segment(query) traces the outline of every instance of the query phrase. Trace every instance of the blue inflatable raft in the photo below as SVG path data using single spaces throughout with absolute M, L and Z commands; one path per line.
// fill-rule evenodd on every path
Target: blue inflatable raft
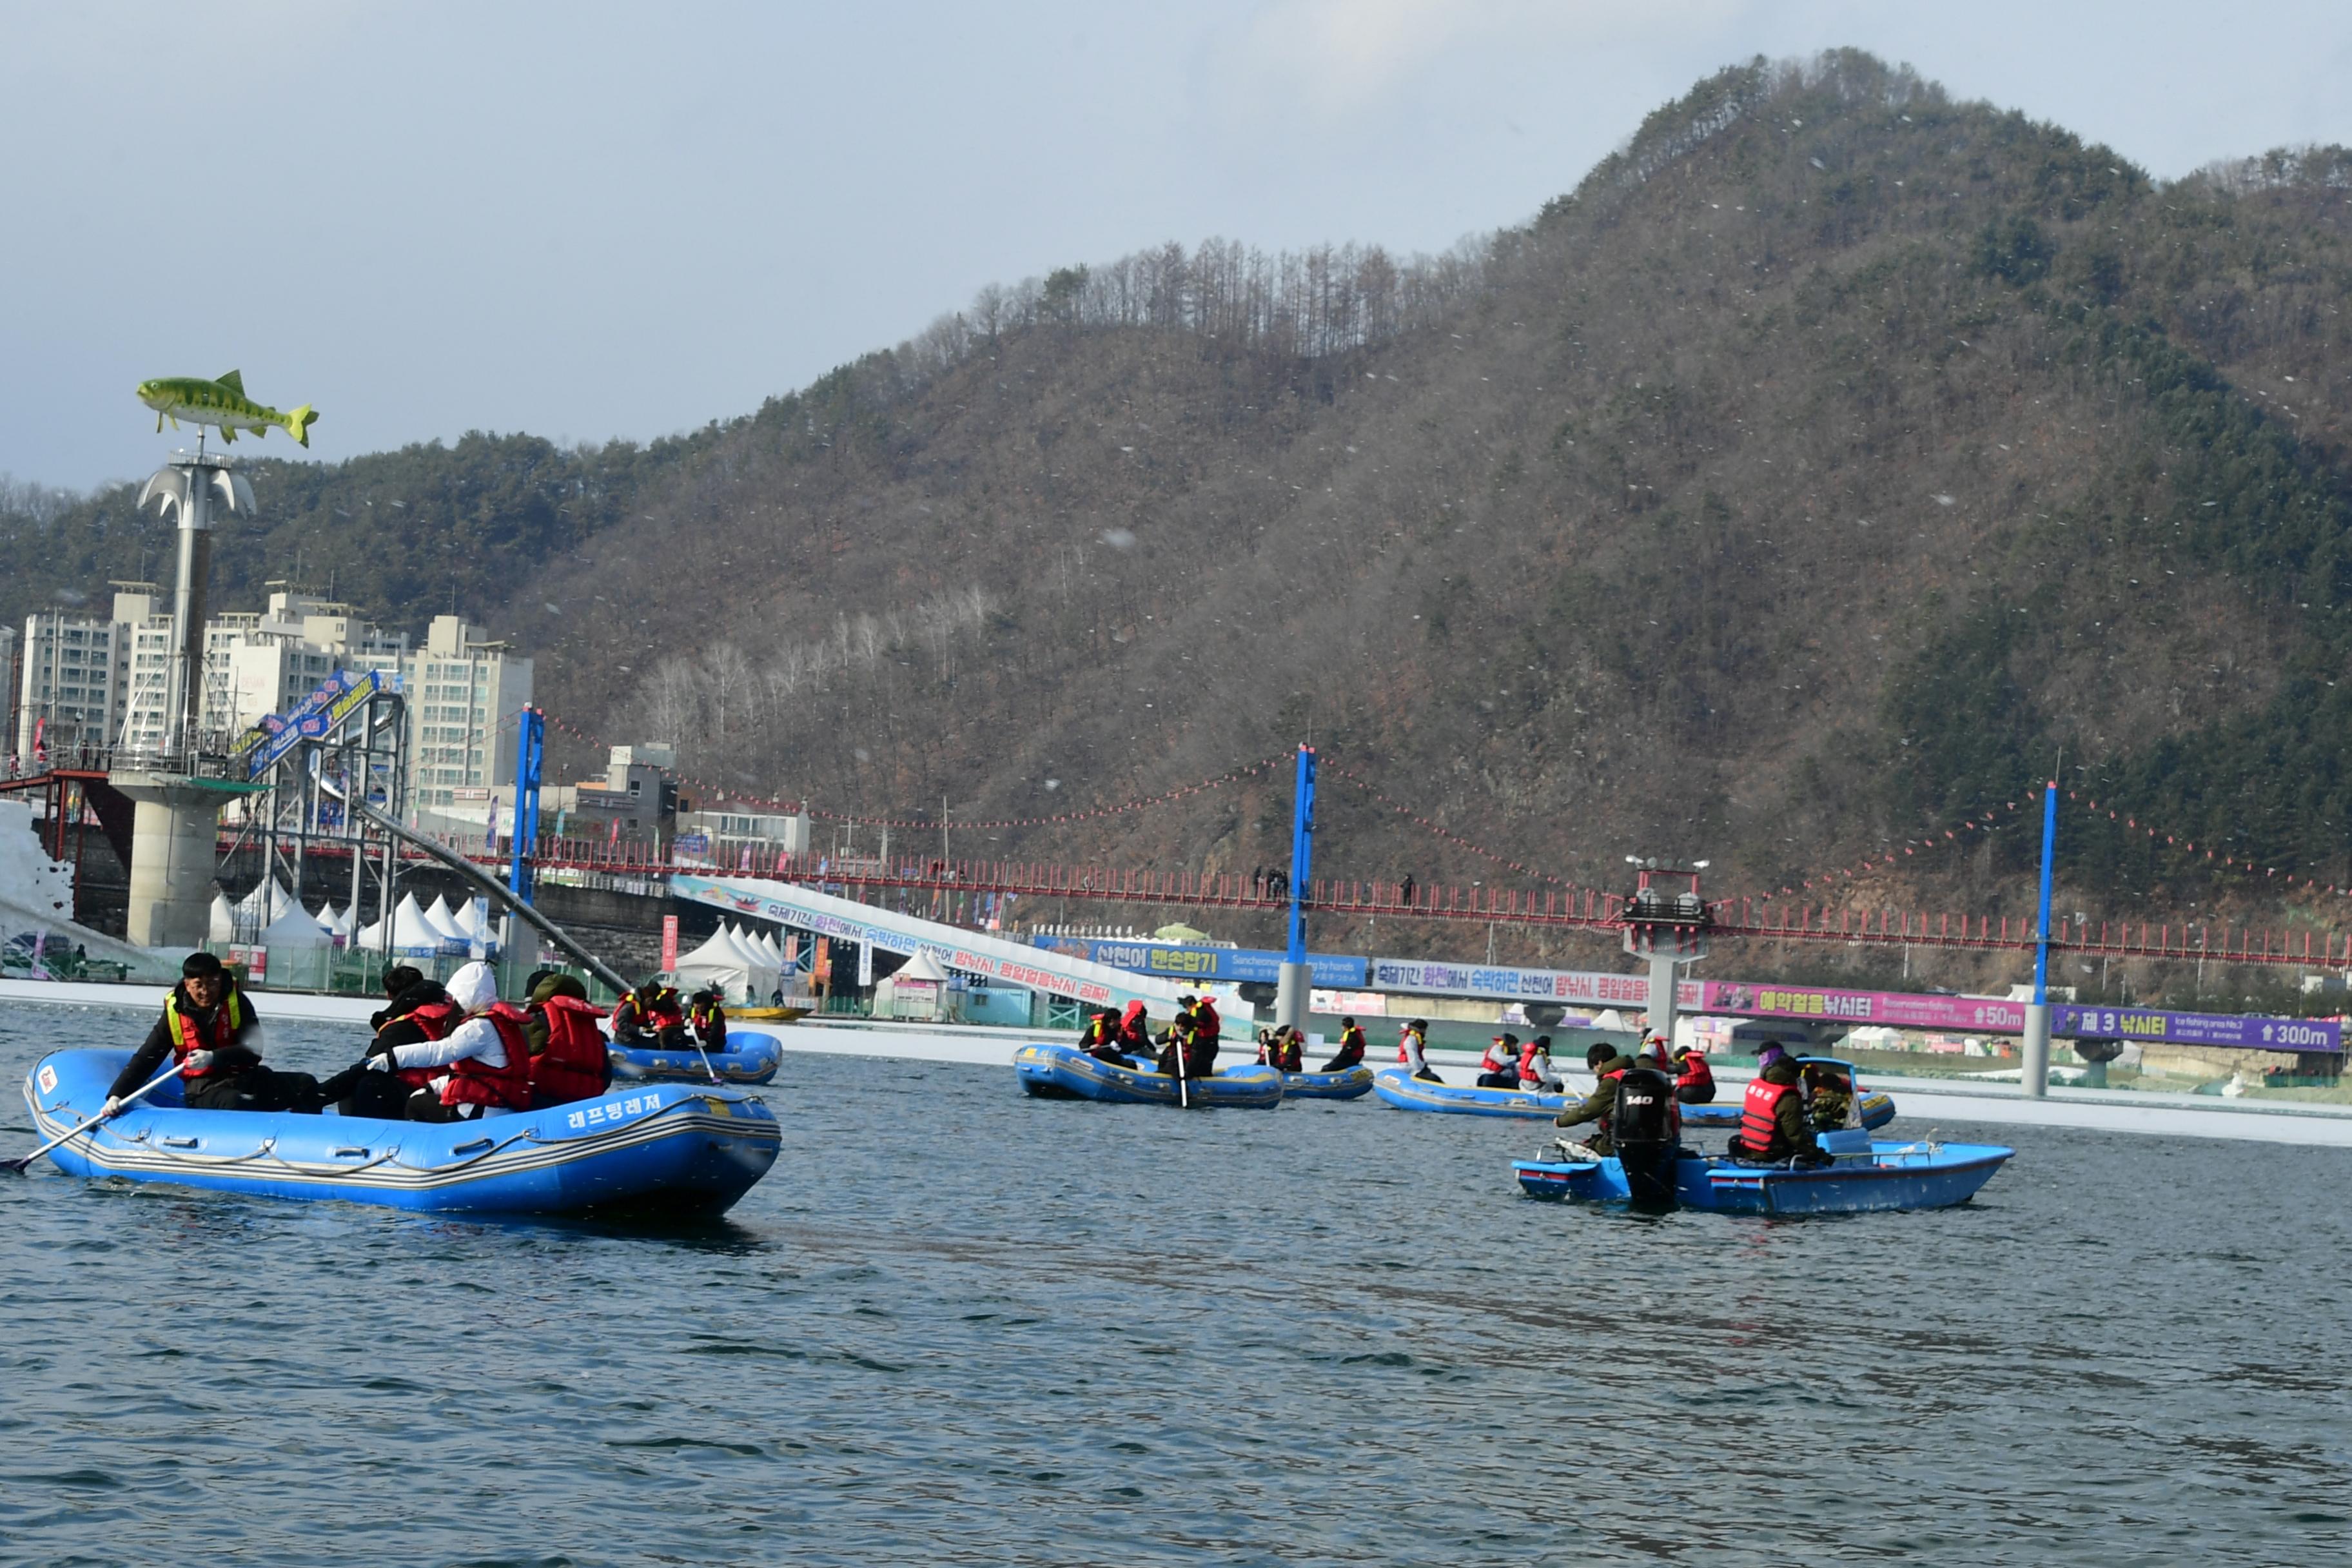
M 1226 1068 L 1209 1078 L 1188 1079 L 1181 1101 L 1177 1079 L 1140 1066 L 1122 1066 L 1097 1058 L 1068 1045 L 1030 1044 L 1015 1051 L 1014 1063 L 1022 1089 L 1040 1098 L 1076 1098 L 1114 1103 L 1244 1109 L 1274 1109 L 1284 1098 L 1284 1076 L 1274 1068 L 1253 1063 Z
M 1811 1167 L 1751 1164 L 1685 1152 L 1675 1166 L 1676 1198 L 1681 1206 L 1708 1211 L 1779 1215 L 1839 1214 L 1940 1208 L 1968 1202 L 2015 1152 L 2004 1145 L 1876 1142 L 1836 1155 L 1829 1164 Z M 1607 1203 L 1629 1201 L 1630 1191 L 1623 1167 L 1615 1157 L 1598 1160 L 1537 1159 L 1514 1162 L 1514 1172 L 1524 1192 L 1539 1198 Z
M 1360 1065 L 1341 1071 L 1283 1073 L 1282 1078 L 1284 1099 L 1355 1100 L 1368 1094 L 1373 1088 L 1373 1072 L 1367 1067 Z
M 1372 1089 L 1389 1104 L 1401 1110 L 1525 1119 L 1549 1119 L 1580 1101 L 1583 1096 L 1437 1083 L 1412 1078 L 1403 1067 L 1390 1067 L 1374 1075 Z M 1741 1119 L 1741 1101 L 1737 1099 L 1680 1107 L 1685 1125 L 1691 1128 L 1735 1128 Z M 1896 1106 L 1885 1092 L 1864 1090 L 1860 1109 L 1863 1126 L 1873 1130 L 1893 1121 Z
M 782 1130 L 760 1100 L 734 1087 L 649 1085 L 542 1110 L 438 1124 L 317 1115 L 188 1110 L 174 1078 L 115 1118 L 58 1146 L 50 1156 L 61 1170 L 77 1176 L 113 1176 L 278 1197 L 341 1200 L 428 1211 L 555 1214 L 630 1210 L 661 1215 L 714 1215 L 732 1205 L 770 1169 L 777 1157 Z M 122 1049 L 75 1049 L 49 1053 L 28 1074 L 25 1096 L 44 1141 L 89 1122 L 131 1052 Z
M 775 1037 L 758 1031 L 729 1030 L 724 1050 L 708 1052 L 709 1070 L 704 1066 L 704 1055 L 689 1046 L 682 1050 L 613 1046 L 607 1051 L 614 1079 L 634 1082 L 673 1082 L 709 1083 L 713 1070 L 722 1083 L 764 1086 L 774 1079 L 781 1064 L 782 1047 Z

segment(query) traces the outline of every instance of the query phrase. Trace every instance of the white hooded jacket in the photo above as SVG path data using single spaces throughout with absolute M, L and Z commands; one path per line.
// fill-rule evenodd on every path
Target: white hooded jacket
M 507 1066 L 506 1048 L 498 1028 L 486 1017 L 478 1016 L 498 999 L 495 972 L 486 963 L 475 961 L 461 967 L 446 984 L 448 996 L 467 1016 L 466 1020 L 443 1038 L 395 1047 L 391 1052 L 394 1068 L 431 1068 L 471 1058 L 496 1068 Z M 444 1079 L 436 1079 L 436 1089 Z

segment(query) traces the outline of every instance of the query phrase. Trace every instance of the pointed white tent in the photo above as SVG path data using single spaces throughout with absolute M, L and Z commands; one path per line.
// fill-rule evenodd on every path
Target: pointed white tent
M 780 973 L 780 965 L 770 957 L 757 939 L 739 927 L 729 931 L 731 944 L 744 958 L 747 970 L 747 990 L 751 1000 L 764 999 L 777 987 Z
M 420 916 L 442 939 L 462 944 L 471 940 L 444 897 L 431 905 L 420 907 Z
M 392 924 L 392 952 L 406 955 L 430 954 L 439 951 L 446 938 L 426 921 L 413 894 L 405 894 L 394 909 Z M 359 945 L 364 951 L 376 951 L 383 938 L 382 921 L 370 926 L 360 935 Z
M 320 927 L 316 918 L 305 912 L 299 903 L 293 903 L 278 915 L 276 920 L 260 933 L 259 942 L 275 952 L 281 947 L 288 949 L 324 947 L 331 944 L 331 939 Z
M 692 952 L 681 956 L 673 973 L 679 988 L 689 991 L 709 986 L 717 986 L 730 1003 L 743 1003 L 752 993 L 758 973 L 749 954 L 730 941 L 728 929 L 723 924 Z
M 494 939 L 487 910 L 487 901 L 469 899 L 463 903 L 451 905 L 452 921 L 469 941 L 488 941 Z
M 927 950 L 917 951 L 894 974 L 891 978 L 943 984 L 949 978 L 948 973 L 934 955 Z
M 289 888 L 280 879 L 266 877 L 234 907 L 236 928 L 242 940 L 258 940 L 259 933 L 289 908 L 300 908 Z
M 223 893 L 216 889 L 211 906 L 209 920 L 208 939 L 212 942 L 227 943 L 236 941 L 236 910 Z

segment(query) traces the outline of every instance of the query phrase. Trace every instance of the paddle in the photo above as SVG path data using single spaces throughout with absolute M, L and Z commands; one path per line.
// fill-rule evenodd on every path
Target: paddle
M 0 1163 L 0 1166 L 14 1173 L 21 1173 L 35 1161 L 82 1132 L 100 1125 L 106 1118 L 102 1115 L 85 1121 L 19 1158 Z M 122 1099 L 118 1109 L 128 1106 L 142 1098 L 182 1069 L 176 1060 L 138 1089 Z
M 1189 1109 L 1188 1072 L 1189 1063 L 1189 1040 L 1180 1035 L 1175 1041 L 1175 1061 L 1181 1109 Z

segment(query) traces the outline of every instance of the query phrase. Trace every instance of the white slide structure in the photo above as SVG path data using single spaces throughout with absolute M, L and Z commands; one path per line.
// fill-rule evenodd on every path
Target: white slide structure
M 1120 969 L 863 903 L 771 879 L 698 876 L 674 871 L 669 879 L 673 895 L 837 940 L 867 942 L 881 950 L 909 954 L 928 951 L 944 967 L 1099 1006 L 1123 1006 L 1129 1000 L 1140 1000 L 1162 1018 L 1173 1013 L 1180 994 L 1215 994 L 1223 1013 L 1231 998 L 1223 992 Z

